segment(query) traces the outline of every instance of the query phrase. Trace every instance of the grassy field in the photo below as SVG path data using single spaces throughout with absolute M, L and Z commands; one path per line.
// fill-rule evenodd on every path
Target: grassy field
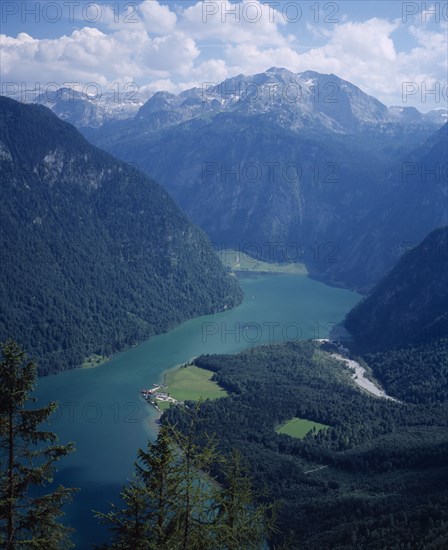
M 296 263 L 287 263 L 283 264 L 277 263 L 270 263 L 258 260 L 257 260 L 242 252 L 233 250 L 220 250 L 218 254 L 223 264 L 228 267 L 233 271 L 262 272 L 269 273 L 280 273 L 301 274 L 306 275 L 308 272 L 304 264 Z
M 164 401 L 156 400 L 156 403 L 159 408 L 161 411 L 165 411 L 167 409 L 171 406 L 171 403 L 169 402 Z
M 285 434 L 296 438 L 301 439 L 305 437 L 314 427 L 316 432 L 329 427 L 319 423 L 304 419 L 294 417 L 276 429 L 277 433 Z
M 109 357 L 94 354 L 89 357 L 85 359 L 83 363 L 82 368 L 94 368 L 99 366 L 106 362 L 109 358 Z
M 218 384 L 210 380 L 213 375 L 211 371 L 199 368 L 195 366 L 190 366 L 170 371 L 166 374 L 165 381 L 166 389 L 162 390 L 168 393 L 172 397 L 178 401 L 191 400 L 195 401 L 201 399 L 214 399 L 226 396 L 227 392 L 221 388 Z

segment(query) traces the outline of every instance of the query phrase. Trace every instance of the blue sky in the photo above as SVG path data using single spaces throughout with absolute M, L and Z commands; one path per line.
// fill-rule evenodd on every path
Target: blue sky
M 1 4 L 1 73 L 4 93 L 16 94 L 21 89 L 36 86 L 43 89 L 50 83 L 64 85 L 68 83 L 81 90 L 91 81 L 104 90 L 127 86 L 130 82 L 146 93 L 164 89 L 175 92 L 207 82 L 220 82 L 228 77 L 261 72 L 273 66 L 285 67 L 295 72 L 309 70 L 337 74 L 389 105 L 415 106 L 422 111 L 447 107 L 447 50 L 448 2 L 415 2 L 358 0 L 334 2 L 271 0 L 140 0 L 133 2 L 105 1 L 87 2 L 80 0 L 38 1 L 3 0 Z

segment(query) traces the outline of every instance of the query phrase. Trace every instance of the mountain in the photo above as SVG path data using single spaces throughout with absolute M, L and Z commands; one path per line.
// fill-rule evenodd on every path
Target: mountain
M 345 324 L 354 337 L 354 345 L 386 391 L 400 400 L 419 405 L 438 406 L 448 402 L 448 227 L 444 226 L 430 233 L 421 243 L 404 254 L 396 265 L 384 279 L 376 285 L 370 295 L 356 306 L 347 316 Z
M 147 131 L 158 130 L 201 117 L 215 116 L 220 113 L 238 113 L 244 115 L 267 115 L 272 123 L 293 130 L 308 128 L 321 128 L 344 134 L 349 133 L 364 126 L 381 124 L 419 122 L 434 127 L 441 126 L 446 120 L 446 110 L 442 109 L 423 114 L 414 108 L 387 107 L 373 97 L 366 94 L 356 86 L 332 74 L 326 75 L 311 71 L 296 74 L 286 69 L 272 67 L 264 73 L 249 76 L 241 75 L 228 79 L 219 84 L 204 83 L 202 88 L 193 88 L 176 95 L 163 91 L 155 93 L 139 110 L 134 119 L 136 129 Z
M 313 275 L 333 284 L 366 290 L 393 265 L 382 258 L 389 249 L 380 249 L 376 261 L 378 270 L 363 270 L 371 252 L 357 241 L 364 233 L 365 222 L 389 195 L 391 173 L 399 183 L 401 176 L 397 164 L 424 147 L 425 142 L 442 124 L 412 109 L 407 116 L 387 107 L 352 84 L 333 75 L 324 75 L 311 71 L 295 74 L 285 69 L 273 68 L 261 74 L 231 78 L 220 84 L 191 89 L 176 95 L 163 91 L 153 95 L 133 119 L 106 124 L 87 134 L 90 140 L 122 159 L 133 163 L 161 183 L 193 221 L 206 232 L 216 247 L 240 248 L 269 261 L 304 261 Z M 436 203 L 439 221 L 442 203 Z M 419 238 L 437 226 L 432 224 Z
M 432 123 L 441 126 L 448 121 L 448 109 L 439 109 L 433 110 L 427 113 L 420 113 L 415 107 L 403 107 L 393 106 L 389 108 L 389 114 L 392 119 L 398 122 L 407 123 Z
M 433 231 L 417 246 L 406 252 L 386 277 L 375 286 L 371 294 L 361 302 L 348 314 L 345 324 L 359 346 L 365 351 L 377 351 L 430 342 L 448 336 L 448 225 Z
M 434 128 L 447 122 L 448 109 L 437 109 L 424 114 L 412 107 L 387 107 L 373 97 L 362 92 L 358 87 L 332 74 L 326 75 L 311 71 L 296 74 L 286 69 L 273 67 L 263 73 L 249 76 L 238 75 L 219 84 L 204 83 L 202 88 L 192 88 L 177 95 L 164 91 L 153 94 L 144 90 L 138 90 L 136 84 L 112 91 L 112 87 L 105 91 L 98 90 L 96 96 L 65 87 L 41 93 L 34 102 L 47 106 L 61 118 L 86 131 L 92 128 L 97 128 L 111 121 L 121 121 L 135 117 L 145 129 L 153 131 L 210 114 L 214 115 L 221 112 L 236 112 L 256 114 L 271 113 L 276 123 L 282 118 L 281 123 L 286 127 L 301 128 L 317 124 L 337 132 L 348 133 L 359 125 L 384 123 L 417 124 Z
M 391 169 L 379 190 L 379 197 L 362 221 L 361 230 L 353 234 L 347 241 L 346 249 L 347 253 L 343 261 L 326 273 L 328 280 L 336 283 L 340 281 L 355 282 L 362 287 L 368 287 L 377 281 L 394 266 L 403 252 L 416 245 L 435 228 L 448 224 L 448 124 L 445 124 L 420 147 L 403 157 Z
M 37 359 L 44 373 L 80 366 L 85 359 L 94 355 L 105 356 L 168 329 L 189 318 L 226 309 L 240 303 L 242 296 L 236 280 L 226 273 L 204 234 L 190 222 L 161 187 L 142 173 L 89 144 L 72 125 L 63 122 L 44 106 L 27 105 L 2 97 L 0 101 L 1 227 L 0 245 L 2 250 L 0 339 L 13 337 Z
M 34 102 L 49 108 L 61 119 L 72 124 L 81 129 L 96 128 L 109 121 L 117 121 L 132 118 L 147 98 L 147 94 L 138 94 L 131 89 L 127 92 L 103 93 L 100 89 L 95 96 L 69 88 L 65 87 L 52 91 L 47 91 L 39 95 Z
M 176 96 L 162 92 L 155 94 L 139 111 L 135 119 L 145 122 L 146 127 L 157 128 L 155 121 L 159 121 L 158 127 L 166 127 L 171 124 L 193 119 L 199 116 L 229 112 L 247 115 L 267 115 L 273 123 L 289 129 L 296 129 L 319 126 L 340 133 L 345 133 L 360 125 L 389 120 L 387 108 L 374 98 L 365 94 L 357 87 L 333 75 L 323 75 L 311 71 L 295 74 L 285 69 L 272 68 L 264 73 L 251 76 L 240 75 L 229 79 L 218 85 L 205 85 L 201 88 L 190 89 Z M 169 113 L 171 117 L 161 121 L 161 113 Z

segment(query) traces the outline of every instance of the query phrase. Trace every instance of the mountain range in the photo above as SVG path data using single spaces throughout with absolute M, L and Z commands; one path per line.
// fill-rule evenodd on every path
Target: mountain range
M 274 68 L 258 75 L 238 77 L 175 94 L 157 92 L 134 114 L 123 103 L 108 110 L 106 97 L 102 103 L 66 88 L 51 97 L 42 97 L 59 117 L 76 125 L 93 142 L 133 165 L 124 165 L 91 145 L 71 127 L 60 122 L 43 106 L 21 105 L 3 98 L 2 153 L 4 209 L 2 232 L 10 273 L 5 273 L 3 335 L 11 314 L 21 328 L 15 331 L 38 357 L 55 354 L 56 360 L 39 360 L 44 369 L 55 369 L 60 357 L 68 357 L 67 349 L 77 349 L 64 366 L 78 364 L 91 354 L 106 355 L 190 317 L 228 307 L 242 299 L 236 284 L 224 274 L 201 232 L 191 226 L 162 188 L 139 172 L 140 168 L 164 186 L 184 212 L 207 233 L 216 248 L 246 249 L 251 255 L 271 261 L 304 261 L 311 275 L 331 284 L 353 288 L 366 293 L 392 268 L 401 255 L 435 228 L 448 224 L 447 179 L 448 123 L 443 108 L 424 115 L 412 108 L 387 107 L 349 82 L 332 75 L 323 75 L 310 71 L 298 74 Z M 42 251 L 36 277 L 41 282 L 49 278 L 48 289 L 57 296 L 46 309 L 56 312 L 56 327 L 45 352 L 40 343 L 54 322 L 35 323 L 34 335 L 26 328 L 26 313 L 15 311 L 13 301 L 21 302 L 26 288 L 38 284 L 28 280 L 18 285 L 18 271 L 29 272 L 33 248 Z M 204 285 L 185 290 L 167 291 L 175 280 L 166 277 L 167 262 L 195 275 Z M 78 284 L 95 292 L 91 277 L 98 277 L 101 298 L 65 312 Z M 104 330 L 99 342 L 90 342 L 80 320 L 90 307 Z M 199 275 L 200 254 L 186 255 L 185 242 L 205 250 L 213 278 Z M 65 337 L 62 350 L 55 344 L 66 318 L 80 337 Z M 77 276 L 69 272 L 64 257 L 71 253 Z M 16 240 L 22 242 L 19 262 L 12 262 Z M 117 318 L 114 334 L 105 329 L 107 319 Z M 116 316 L 107 304 L 113 295 L 117 297 Z M 148 303 L 144 306 L 137 298 L 145 288 Z M 91 266 L 88 276 L 81 267 L 85 259 Z M 38 319 L 32 302 L 29 311 Z M 153 205 L 140 210 L 140 202 Z M 143 194 L 137 201 L 131 193 Z
M 224 268 L 212 247 L 238 249 L 272 262 L 304 261 L 311 275 L 328 283 L 360 290 L 367 296 L 346 316 L 345 327 L 351 336 L 343 357 L 334 354 L 334 342 L 296 341 L 251 347 L 237 354 L 198 356 L 194 366 L 207 370 L 222 390 L 220 399 L 206 399 L 191 417 L 192 402 L 168 407 L 162 420 L 176 426 L 177 434 L 197 435 L 198 448 L 214 434 L 217 453 L 239 455 L 255 487 L 246 501 L 276 502 L 277 525 L 267 542 L 281 548 L 446 548 L 448 517 L 448 113 L 442 109 L 423 114 L 412 108 L 388 107 L 350 83 L 332 75 L 272 68 L 258 75 L 238 77 L 175 94 L 160 91 L 143 104 L 112 104 L 64 89 L 51 98 L 41 96 L 34 106 L 0 96 L 0 244 L 2 255 L 0 282 L 0 341 L 12 337 L 38 361 L 41 375 L 81 366 L 95 366 L 118 351 L 170 329 L 185 320 L 234 307 L 243 300 L 236 277 Z M 385 398 L 365 392 L 348 358 L 359 363 L 373 384 L 383 387 Z M 226 488 L 219 465 L 209 473 Z M 307 427 L 302 434 L 284 429 L 289 426 Z
M 50 108 L 59 116 L 68 120 L 80 128 L 96 128 L 111 120 L 136 119 L 144 121 L 145 128 L 154 130 L 181 123 L 202 116 L 232 111 L 248 114 L 273 113 L 276 124 L 282 115 L 285 127 L 301 128 L 318 123 L 337 132 L 346 132 L 361 124 L 393 123 L 426 125 L 436 127 L 448 122 L 448 109 L 442 107 L 423 114 L 413 107 L 387 107 L 375 98 L 364 93 L 357 87 L 333 74 L 325 75 L 312 71 L 294 73 L 286 69 L 273 67 L 264 73 L 248 76 L 240 74 L 221 83 L 203 83 L 202 87 L 188 89 L 177 95 L 164 91 L 154 93 L 138 91 L 136 84 L 125 91 L 115 93 L 98 91 L 95 96 L 68 88 L 62 88 L 40 94 L 34 101 Z

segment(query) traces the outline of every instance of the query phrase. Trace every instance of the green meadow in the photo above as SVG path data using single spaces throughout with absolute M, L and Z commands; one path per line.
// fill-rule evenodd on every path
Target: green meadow
M 284 434 L 300 439 L 304 438 L 314 428 L 316 432 L 328 428 L 329 426 L 316 422 L 295 417 L 278 427 L 276 430 L 277 433 Z
M 240 251 L 225 249 L 225 250 L 217 251 L 222 263 L 233 271 L 257 272 L 272 273 L 287 273 L 292 274 L 307 275 L 308 271 L 305 265 L 300 263 L 271 263 L 258 260 Z
M 92 356 L 87 357 L 84 361 L 82 365 L 82 368 L 96 368 L 96 367 L 100 366 L 109 360 L 109 357 L 95 354 L 90 355 Z
M 172 397 L 178 401 L 182 401 L 189 400 L 196 401 L 200 399 L 214 399 L 226 396 L 227 392 L 220 387 L 217 383 L 211 380 L 213 372 L 194 366 L 188 366 L 167 372 L 165 379 L 166 391 Z

